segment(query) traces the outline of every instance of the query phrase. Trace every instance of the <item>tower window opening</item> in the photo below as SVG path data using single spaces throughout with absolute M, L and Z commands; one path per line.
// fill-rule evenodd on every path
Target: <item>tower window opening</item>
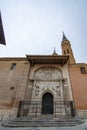
M 69 50 L 67 50 L 68 55 L 69 54 Z
M 64 55 L 66 55 L 66 51 L 64 51 Z

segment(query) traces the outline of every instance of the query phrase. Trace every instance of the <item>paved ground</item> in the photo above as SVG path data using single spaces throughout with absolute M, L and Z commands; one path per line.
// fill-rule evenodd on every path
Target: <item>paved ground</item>
M 77 126 L 71 127 L 34 127 L 20 128 L 4 128 L 0 126 L 0 130 L 87 130 L 87 121 L 86 119 L 85 123 L 82 124 Z

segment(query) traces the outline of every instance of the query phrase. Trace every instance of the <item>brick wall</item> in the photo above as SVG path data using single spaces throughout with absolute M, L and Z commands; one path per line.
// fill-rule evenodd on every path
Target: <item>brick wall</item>
M 6 110 L 4 109 L 8 110 L 12 108 L 15 100 L 16 93 L 18 86 L 18 85 L 22 71 L 22 67 L 23 68 L 25 61 L 26 63 L 26 58 L 0 58 L 0 109 L 2 110 Z M 11 68 L 13 63 L 16 63 L 16 65 L 14 69 Z
M 80 71 L 80 67 L 82 67 L 82 66 L 86 68 L 87 71 L 87 64 L 73 64 L 75 65 L 70 65 L 69 68 L 71 80 L 72 85 L 72 89 L 75 102 L 76 109 L 81 110 L 87 110 L 87 73 L 83 74 L 82 75 Z

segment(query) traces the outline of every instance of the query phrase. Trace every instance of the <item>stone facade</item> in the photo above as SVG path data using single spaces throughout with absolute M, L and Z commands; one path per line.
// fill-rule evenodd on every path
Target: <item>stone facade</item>
M 13 116 L 17 116 L 18 108 L 20 100 L 21 101 L 40 101 L 41 103 L 43 95 L 48 92 L 52 94 L 53 96 L 53 101 L 57 102 L 62 101 L 73 101 L 70 79 L 67 64 L 63 65 L 64 66 L 57 64 L 39 64 L 31 65 L 31 63 L 29 63 L 27 58 L 1 58 L 0 60 L 1 64 L 0 71 L 1 71 L 0 80 L 0 107 L 2 115 L 3 115 L 3 111 L 8 118 L 9 116 L 7 115 Z M 15 68 L 12 68 L 12 65 L 16 65 Z M 64 110 L 63 111 L 64 113 Z
M 51 112 L 51 114 L 59 116 L 60 115 L 68 115 L 73 114 L 73 110 L 76 110 L 76 114 L 79 116 L 83 117 L 87 117 L 87 68 L 87 64 L 77 64 L 75 61 L 71 46 L 69 40 L 68 41 L 64 34 L 63 36 L 62 45 L 62 55 L 58 55 L 54 51 L 53 55 L 28 55 L 24 58 L 0 58 L 0 118 L 6 119 L 10 117 L 15 117 L 21 115 L 25 115 L 29 116 L 30 114 L 32 115 L 36 113 L 39 115 L 43 114 L 45 111 L 43 113 L 43 101 L 44 97 L 47 98 L 51 97 L 53 101 L 51 102 L 53 106 Z M 45 93 L 48 96 L 48 97 L 45 97 Z M 47 108 L 45 109 L 50 113 Z M 20 108 L 20 104 L 22 105 Z M 38 105 L 38 107 L 35 106 Z
M 31 72 L 29 80 L 29 83 L 32 82 L 33 79 L 33 83 L 31 87 L 31 85 L 28 86 L 29 90 L 30 88 L 32 89 L 33 87 L 31 100 L 41 100 L 43 93 L 48 92 L 48 91 L 52 92 L 54 96 L 54 100 L 58 100 L 59 102 L 59 100 L 63 101 L 64 100 L 64 96 L 63 91 L 64 91 L 63 84 L 62 82 L 63 78 L 67 79 L 68 80 L 69 78 L 67 73 L 65 72 L 67 71 L 63 72 L 62 71 L 60 68 L 62 67 L 54 66 L 39 66 L 40 67 L 38 70 L 38 66 L 35 66 L 34 68 L 33 66 L 33 70 L 32 68 L 33 73 Z M 70 98 L 73 98 L 69 96 L 71 95 L 68 95 L 69 93 L 66 94 L 67 99 L 65 100 L 70 100 Z M 69 86 L 71 85 L 67 82 L 71 82 L 69 81 L 67 81 L 66 85 L 67 83 L 67 91 L 69 91 L 68 85 Z M 63 75 L 63 73 L 66 73 L 65 76 L 66 74 L 65 78 Z M 62 66 L 63 70 L 65 67 L 63 68 Z

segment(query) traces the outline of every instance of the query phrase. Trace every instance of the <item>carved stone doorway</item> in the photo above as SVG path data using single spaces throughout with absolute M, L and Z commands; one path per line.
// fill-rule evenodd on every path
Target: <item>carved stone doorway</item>
M 40 113 L 45 114 L 53 114 L 53 95 L 50 93 L 48 92 L 44 94 L 42 98 L 42 112 Z

